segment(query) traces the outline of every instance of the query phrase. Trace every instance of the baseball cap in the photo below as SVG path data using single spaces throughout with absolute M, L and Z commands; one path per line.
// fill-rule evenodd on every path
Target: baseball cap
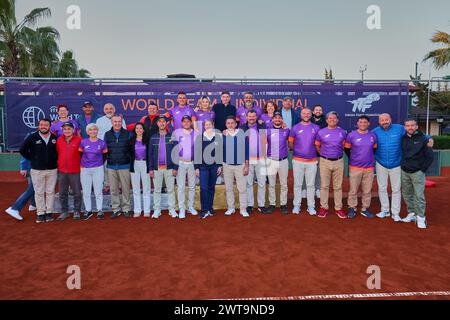
M 281 116 L 282 118 L 282 113 L 280 111 L 276 111 L 273 113 L 273 117 L 277 116 Z
M 82 107 L 86 106 L 87 105 L 92 105 L 93 107 L 93 105 L 92 101 L 84 101 L 82 105 Z
M 188 119 L 189 121 L 193 121 L 192 120 L 191 116 L 187 115 L 185 115 L 182 117 L 182 121 L 186 119 Z
M 70 126 L 68 127 L 74 128 L 74 125 L 70 122 L 64 122 L 61 127 Z
M 160 114 L 157 118 L 157 121 L 161 119 L 163 119 L 167 121 L 168 120 L 166 116 L 164 114 Z

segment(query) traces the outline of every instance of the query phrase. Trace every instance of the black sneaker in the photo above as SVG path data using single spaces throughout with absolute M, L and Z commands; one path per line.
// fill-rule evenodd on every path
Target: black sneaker
M 50 222 L 54 221 L 53 213 L 47 213 L 45 216 L 45 222 Z
M 265 207 L 258 207 L 257 211 L 260 213 L 266 213 L 267 208 Z
M 104 219 L 104 213 L 101 211 L 100 210 L 97 214 L 97 219 L 102 220 Z
M 131 218 L 132 216 L 132 214 L 127 211 L 124 211 L 123 214 L 126 218 Z
M 37 215 L 36 222 L 37 223 L 42 223 L 46 222 L 46 215 L 44 214 L 40 215 Z
M 270 206 L 266 208 L 264 213 L 270 214 L 274 212 L 275 210 L 275 206 L 273 205 L 268 205 Z
M 94 215 L 93 212 L 85 212 L 83 216 L 83 220 L 88 220 Z
M 80 212 L 74 212 L 73 215 L 73 219 L 76 220 L 80 220 L 81 218 Z
M 119 217 L 122 213 L 123 212 L 117 211 L 113 212 L 111 215 L 111 219 L 115 219 Z
M 56 219 L 59 221 L 63 221 L 70 216 L 69 215 L 68 213 L 67 213 L 61 213 L 59 217 Z
M 249 206 L 247 208 L 247 213 L 250 214 L 252 213 L 253 209 L 253 207 Z
M 203 219 L 204 219 L 211 215 L 209 211 L 202 211 L 200 214 L 200 218 Z
M 288 214 L 288 209 L 287 205 L 282 205 L 284 206 L 280 206 L 280 209 L 281 213 L 285 215 Z
M 214 209 L 212 209 L 209 211 L 209 215 L 211 216 L 214 216 L 215 212 Z

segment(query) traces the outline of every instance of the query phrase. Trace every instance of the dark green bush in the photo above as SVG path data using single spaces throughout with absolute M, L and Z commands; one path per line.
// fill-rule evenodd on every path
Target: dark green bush
M 434 144 L 433 149 L 450 149 L 450 135 L 444 135 L 440 136 L 433 136 Z

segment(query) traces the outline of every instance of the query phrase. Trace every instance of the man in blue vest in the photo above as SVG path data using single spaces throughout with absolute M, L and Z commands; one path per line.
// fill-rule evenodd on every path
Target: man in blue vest
M 402 149 L 402 138 L 406 132 L 404 126 L 397 124 L 392 124 L 391 116 L 387 113 L 384 113 L 379 116 L 379 126 L 372 131 L 377 135 L 378 146 L 375 153 L 376 167 L 376 172 L 381 210 L 376 217 L 383 218 L 392 215 L 392 219 L 397 222 L 401 221 L 400 215 L 401 203 L 401 171 Z M 392 193 L 391 206 L 389 203 L 389 198 L 387 190 L 388 184 L 388 177 L 390 181 Z M 433 140 L 428 137 L 428 146 L 432 148 Z
M 86 130 L 87 125 L 91 123 L 96 123 L 97 119 L 101 117 L 101 115 L 97 113 L 94 112 L 94 107 L 92 102 L 90 101 L 84 101 L 82 107 L 83 114 L 79 117 L 77 119 L 79 126 L 80 130 L 80 134 L 82 138 L 88 138 L 88 136 Z

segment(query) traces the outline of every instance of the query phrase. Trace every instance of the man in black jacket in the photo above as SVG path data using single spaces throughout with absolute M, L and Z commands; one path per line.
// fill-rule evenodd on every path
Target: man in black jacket
M 424 193 L 425 185 L 425 173 L 432 163 L 434 158 L 432 149 L 426 145 L 429 139 L 418 129 L 416 120 L 408 118 L 405 122 L 406 135 L 402 139 L 401 184 L 402 194 L 407 207 L 408 216 L 401 221 L 405 222 L 416 221 L 419 228 L 426 228 L 426 224 L 425 211 L 426 205 Z
M 228 116 L 236 116 L 236 112 L 237 110 L 235 106 L 230 103 L 231 97 L 229 91 L 225 91 L 221 93 L 221 102 L 223 103 L 218 103 L 213 106 L 212 110 L 215 114 L 215 128 L 220 131 L 222 131 L 226 129 L 225 123 Z
M 326 119 L 323 111 L 323 107 L 319 104 L 316 104 L 312 110 L 313 110 L 313 117 L 311 118 L 311 122 L 319 126 L 321 129 L 327 127 Z
M 53 215 L 55 188 L 57 180 L 57 163 L 56 136 L 50 132 L 51 122 L 49 119 L 41 119 L 39 123 L 38 131 L 28 136 L 24 142 L 20 150 L 21 155 L 26 159 L 30 160 L 31 166 L 30 173 L 35 192 L 35 198 L 37 210 L 37 216 L 36 223 L 48 222 L 53 221 Z
M 111 119 L 113 128 L 105 133 L 105 141 L 107 145 L 108 152 L 106 158 L 106 167 L 111 193 L 111 203 L 113 212 L 111 218 L 117 218 L 123 213 L 126 218 L 131 217 L 130 210 L 130 142 L 130 133 L 122 127 L 122 123 L 123 119 L 121 115 L 113 115 Z M 122 195 L 120 199 L 119 189 L 122 189 Z

